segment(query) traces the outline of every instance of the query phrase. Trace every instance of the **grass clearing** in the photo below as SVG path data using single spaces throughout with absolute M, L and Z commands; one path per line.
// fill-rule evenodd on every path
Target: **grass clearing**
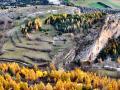
M 106 8 L 101 5 L 96 3 L 90 3 L 89 6 L 93 8 Z
M 95 8 L 105 8 L 103 7 L 102 6 L 97 4 L 97 2 L 101 2 L 113 8 L 120 8 L 120 0 L 75 0 L 77 1 L 71 0 L 71 2 L 78 6 L 83 6 Z

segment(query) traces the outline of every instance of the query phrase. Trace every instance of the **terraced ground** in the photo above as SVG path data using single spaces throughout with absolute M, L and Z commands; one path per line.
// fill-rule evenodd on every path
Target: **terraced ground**
M 0 11 L 1 14 L 2 12 L 2 15 L 10 16 L 12 15 L 16 17 L 20 15 L 17 14 L 21 13 L 21 19 L 15 21 L 18 22 L 18 26 L 17 24 L 13 29 L 9 30 L 7 30 L 7 36 L 10 36 L 7 42 L 4 44 L 3 49 L 6 52 L 2 55 L 0 55 L 0 62 L 16 62 L 25 65 L 30 66 L 30 67 L 36 64 L 37 65 L 40 67 L 44 67 L 49 65 L 48 64 L 52 61 L 52 59 L 57 53 L 62 52 L 63 49 L 69 46 L 68 43 L 70 43 L 69 41 L 64 44 L 55 46 L 54 44 L 53 46 L 53 40 L 55 33 L 56 35 L 55 29 L 51 26 L 47 25 L 43 25 L 42 29 L 43 28 L 46 29 L 50 29 L 50 31 L 46 32 L 47 33 L 39 31 L 31 34 L 31 36 L 32 40 L 29 40 L 21 34 L 19 30 L 20 30 L 20 26 L 24 25 L 25 21 L 26 20 L 30 18 L 28 17 L 35 18 L 36 16 L 40 16 L 41 21 L 45 21 L 43 20 L 48 16 L 52 14 L 50 13 L 73 13 L 74 8 L 73 7 L 57 6 L 37 6 L 37 10 L 34 6 L 32 7 L 28 7 L 16 9 L 14 10 L 10 13 L 6 10 L 7 11 Z
M 10 40 L 6 43 L 5 44 L 3 48 L 5 51 L 6 52 L 2 55 L 0 57 L 1 60 L 4 59 L 4 61 L 13 61 L 17 62 L 24 63 L 31 66 L 31 65 L 36 64 L 41 66 L 42 65 L 47 65 L 48 63 L 49 61 L 50 63 L 51 58 L 49 56 L 50 51 L 51 53 L 52 47 L 52 37 L 48 36 L 44 36 L 44 34 L 36 32 L 37 33 L 32 34 L 32 36 L 33 40 L 27 40 L 25 37 L 19 36 L 19 40 L 18 38 L 14 39 L 16 38 L 10 38 Z M 38 63 L 41 62 L 43 63 Z
M 54 36 L 56 33 L 53 27 L 48 25 L 49 26 L 45 25 L 47 26 L 43 26 L 43 28 L 51 28 L 51 31 L 48 31 L 47 33 L 39 31 L 37 32 L 32 33 L 31 36 L 31 38 L 33 39 L 29 40 L 25 37 L 19 32 L 15 34 L 11 37 L 9 37 L 9 40 L 4 44 L 3 49 L 4 51 L 5 49 L 5 53 L 4 54 L 0 56 L 0 62 L 16 62 L 20 64 L 26 65 L 30 67 L 35 66 L 33 65 L 37 65 L 41 68 L 47 67 L 52 60 L 52 59 L 57 53 L 62 52 L 63 49 L 68 47 L 71 46 L 67 44 L 71 42 L 70 40 L 67 40 L 67 42 L 62 44 L 63 45 L 53 45 L 53 40 Z
M 83 6 L 84 6 L 96 8 L 106 8 L 101 5 L 97 4 L 97 2 L 101 2 L 113 8 L 120 8 L 120 0 L 74 0 L 76 1 L 72 0 L 70 1 L 74 3 L 74 4 L 80 6 L 78 5 Z

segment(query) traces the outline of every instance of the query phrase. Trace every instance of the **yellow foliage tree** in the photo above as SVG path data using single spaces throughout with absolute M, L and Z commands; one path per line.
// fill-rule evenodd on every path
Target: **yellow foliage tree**
M 45 90 L 53 90 L 53 89 L 50 83 L 49 82 L 46 86 Z
M 20 90 L 29 90 L 28 85 L 26 82 L 20 82 Z
M 42 23 L 39 17 L 38 16 L 35 20 L 35 26 L 36 30 L 39 30 L 40 27 L 41 29 Z
M 40 90 L 44 90 L 45 88 L 45 86 L 43 82 L 40 82 L 40 84 L 38 84 L 38 89 Z

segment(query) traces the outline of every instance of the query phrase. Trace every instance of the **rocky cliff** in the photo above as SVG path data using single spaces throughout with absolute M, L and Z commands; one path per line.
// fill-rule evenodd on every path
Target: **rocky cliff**
M 91 41 L 89 40 L 89 42 L 91 43 L 87 43 L 88 45 L 87 47 L 85 44 L 85 46 L 77 55 L 76 59 L 81 61 L 85 61 L 90 60 L 88 61 L 93 61 L 95 60 L 97 56 L 100 52 L 106 45 L 107 44 L 109 39 L 115 38 L 119 38 L 117 37 L 120 36 L 120 29 L 119 31 L 120 27 L 120 17 L 118 15 L 114 16 L 110 15 L 106 18 L 105 23 L 102 29 L 103 30 L 97 31 L 96 30 L 96 35 L 94 31 L 95 36 L 94 34 L 92 37 L 94 38 L 89 37 L 87 40 L 87 38 L 89 35 L 89 33 L 86 37 L 86 40 L 84 40 L 85 42 L 88 41 L 88 39 L 89 39 L 93 39 Z M 79 42 L 81 42 L 80 40 Z
M 77 62 L 77 63 L 89 61 L 91 62 L 95 61 L 99 54 L 106 46 L 107 44 L 108 46 L 108 41 L 111 39 L 117 39 L 120 35 L 120 17 L 117 13 L 117 15 L 108 15 L 103 24 L 105 24 L 100 26 L 99 29 L 95 29 L 93 28 L 89 30 L 87 34 L 83 34 L 79 33 L 76 35 L 75 36 L 75 42 L 76 44 L 73 49 L 69 48 L 70 49 L 66 51 L 66 49 L 62 54 L 57 55 L 53 61 L 56 65 L 57 66 L 61 65 L 60 64 L 64 66 L 68 65 L 71 62 Z M 66 55 L 68 56 L 72 58 L 69 58 L 69 60 L 65 60 Z M 59 63 L 55 63 L 59 61 L 60 61 Z M 68 52 L 65 54 L 64 52 Z M 74 52 L 71 52 L 72 51 Z

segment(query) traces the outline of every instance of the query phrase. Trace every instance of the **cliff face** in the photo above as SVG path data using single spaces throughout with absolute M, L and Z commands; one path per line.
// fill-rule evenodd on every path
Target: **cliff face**
M 105 23 L 105 24 L 100 32 L 96 32 L 98 33 L 94 36 L 98 35 L 96 36 L 98 37 L 92 38 L 91 37 L 92 41 L 88 44 L 88 46 L 83 49 L 85 50 L 81 50 L 78 54 L 77 53 L 76 60 L 85 61 L 89 61 L 87 60 L 92 61 L 94 61 L 100 52 L 107 44 L 109 39 L 118 38 L 120 35 L 120 17 L 118 15 L 112 16 L 114 15 L 110 15 L 106 18 Z
M 108 46 L 108 41 L 111 39 L 117 39 L 120 35 L 120 17 L 117 15 L 108 15 L 104 22 L 105 23 L 99 24 L 99 28 L 93 29 L 95 28 L 90 29 L 87 34 L 77 33 L 79 34 L 75 35 L 75 40 L 74 40 L 76 44 L 75 47 L 67 49 L 67 52 L 66 49 L 63 53 L 56 56 L 53 61 L 54 62 L 56 66 L 58 66 L 63 67 L 61 65 L 65 66 L 71 63 L 72 62 L 78 62 L 76 63 L 90 61 L 90 62 L 94 62 L 96 58 L 97 58 L 99 54 L 106 46 L 107 44 Z M 64 58 L 66 55 L 70 57 L 69 60 Z

